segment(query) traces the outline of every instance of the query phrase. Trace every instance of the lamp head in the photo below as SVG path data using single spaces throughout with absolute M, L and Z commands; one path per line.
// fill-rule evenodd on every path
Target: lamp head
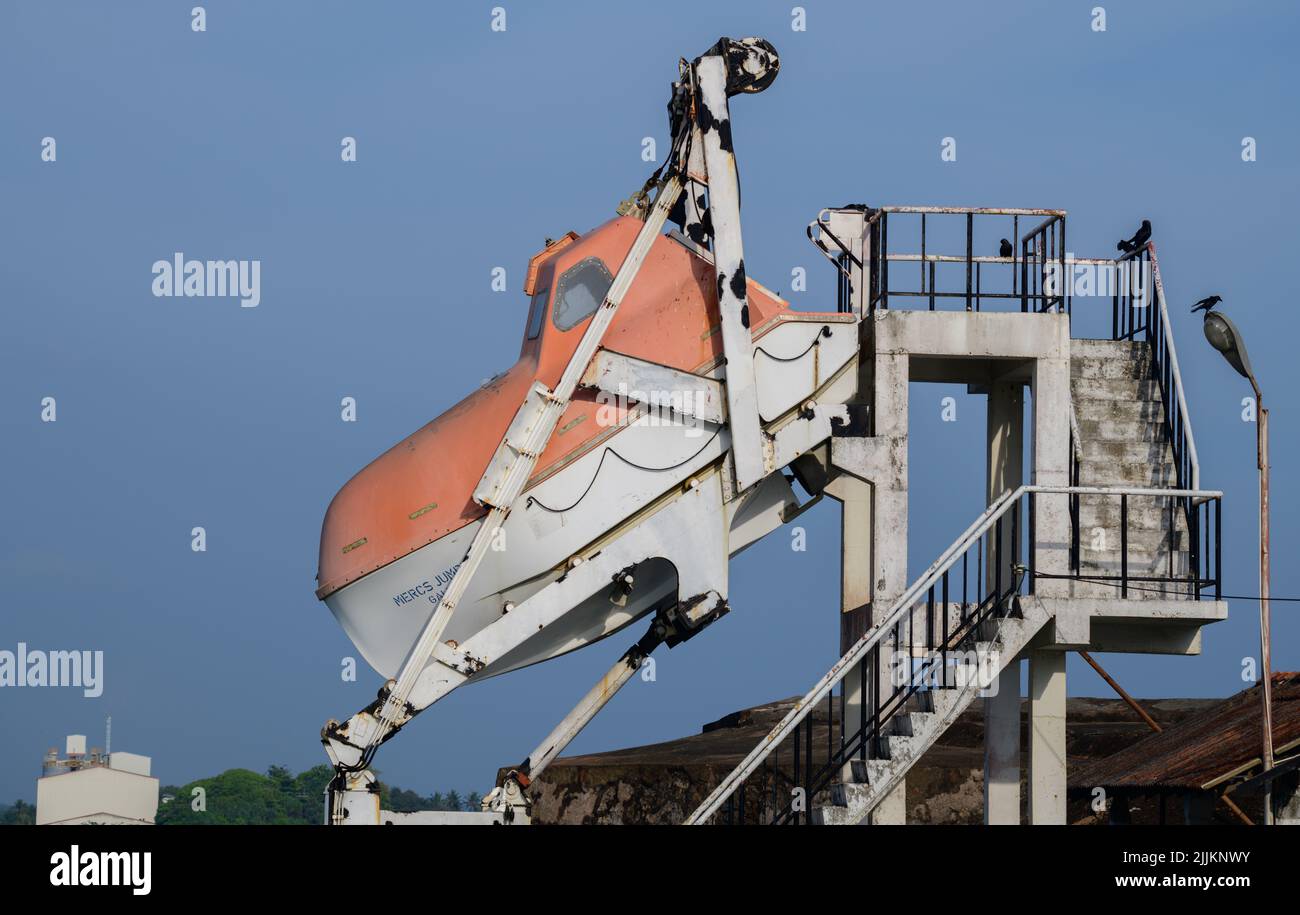
M 1221 312 L 1214 312 L 1207 309 L 1203 323 L 1203 330 L 1206 338 L 1210 345 L 1223 354 L 1228 363 L 1240 374 L 1254 384 L 1254 377 L 1244 343 L 1244 339 L 1231 320 Z

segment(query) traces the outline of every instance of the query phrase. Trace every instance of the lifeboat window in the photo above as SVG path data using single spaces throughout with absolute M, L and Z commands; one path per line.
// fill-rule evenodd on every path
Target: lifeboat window
M 612 277 L 603 262 L 599 258 L 589 257 L 570 268 L 559 278 L 553 311 L 553 322 L 559 331 L 567 331 L 595 313 L 605 297 L 612 282 Z
M 539 336 L 544 318 L 550 290 L 549 277 L 546 282 L 538 286 L 532 297 L 526 332 L 526 340 L 533 340 Z

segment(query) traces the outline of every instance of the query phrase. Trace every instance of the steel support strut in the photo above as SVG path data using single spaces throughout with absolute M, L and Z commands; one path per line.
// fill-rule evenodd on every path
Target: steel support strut
M 508 821 L 514 820 L 515 811 L 521 807 L 526 814 L 529 803 L 524 791 L 575 738 L 633 677 L 651 653 L 669 636 L 670 627 L 657 618 L 642 638 L 619 657 L 610 669 L 516 769 L 510 771 L 501 787 L 495 788 L 483 801 L 484 810 L 500 810 Z

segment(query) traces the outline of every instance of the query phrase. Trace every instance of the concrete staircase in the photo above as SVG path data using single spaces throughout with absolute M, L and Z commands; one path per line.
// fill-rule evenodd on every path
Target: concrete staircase
M 850 761 L 842 773 L 840 782 L 830 786 L 829 792 L 817 798 L 825 802 L 811 809 L 812 823 L 823 825 L 849 825 L 862 823 L 870 813 L 899 783 L 910 769 L 981 693 L 979 677 L 969 668 L 958 677 L 956 668 L 948 668 L 952 675 L 942 687 L 920 691 L 882 727 L 883 739 L 876 744 L 882 758 Z M 989 619 L 980 625 L 970 648 L 980 657 L 997 659 L 988 667 L 987 674 L 999 672 L 1014 660 L 1050 619 L 1040 602 L 1031 596 L 1023 596 L 1015 602 L 1019 609 L 1006 617 Z
M 1072 399 L 1079 430 L 1081 456 L 1078 482 L 1079 486 L 1173 488 L 1180 485 L 1165 423 L 1165 409 L 1157 382 L 1151 377 L 1150 348 L 1145 342 L 1074 339 L 1072 343 L 1071 377 Z M 1130 497 L 1128 504 L 1128 575 L 1140 577 L 1186 575 L 1190 567 L 1188 527 L 1182 507 L 1170 498 Z M 1118 498 L 1082 494 L 1079 498 L 1080 572 L 1084 575 L 1119 576 L 1121 569 L 1121 507 Z M 1179 585 L 1156 584 L 1134 581 L 1128 596 L 1133 599 L 1157 599 L 1187 595 L 1189 589 Z M 1118 586 L 1097 582 L 1074 582 L 1074 597 L 1120 597 Z

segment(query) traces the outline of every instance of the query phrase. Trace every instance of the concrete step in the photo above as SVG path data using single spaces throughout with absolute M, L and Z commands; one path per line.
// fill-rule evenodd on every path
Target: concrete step
M 1089 431 L 1088 423 L 1103 422 L 1130 423 L 1143 423 L 1163 426 L 1164 414 L 1162 402 L 1158 400 L 1119 400 L 1096 396 L 1091 388 L 1085 385 L 1076 385 L 1074 403 L 1076 415 L 1083 433 L 1087 438 Z
M 1093 574 L 1111 576 L 1120 576 L 1122 568 L 1122 557 L 1118 549 L 1101 552 L 1083 553 L 1080 557 L 1080 574 L 1085 577 Z M 1159 577 L 1167 577 L 1170 573 L 1170 553 L 1160 553 L 1136 555 L 1131 551 L 1128 556 L 1127 571 L 1130 576 Z M 1173 577 L 1183 577 L 1190 568 L 1190 554 L 1182 550 L 1172 553 Z
M 1093 486 L 1172 487 L 1176 484 L 1176 472 L 1174 466 L 1169 463 L 1155 464 L 1147 462 L 1133 462 L 1090 459 L 1085 457 L 1080 463 L 1080 486 Z
M 1150 347 L 1143 341 L 1076 338 L 1071 340 L 1072 358 L 1087 359 L 1146 358 Z
M 1168 432 L 1162 421 L 1104 419 L 1102 420 L 1080 420 L 1078 424 L 1081 444 L 1096 441 L 1107 442 L 1112 441 L 1131 442 L 1168 443 Z
M 1089 532 L 1099 527 L 1117 536 L 1124 521 L 1121 501 L 1118 497 L 1080 495 L 1079 500 L 1079 526 L 1082 532 Z M 1130 532 L 1155 530 L 1164 531 L 1170 528 L 1169 499 L 1149 498 L 1131 496 L 1129 502 L 1126 522 Z M 1180 505 L 1174 503 L 1172 515 L 1174 530 L 1186 531 L 1186 517 Z
M 956 688 L 931 691 L 932 713 L 936 719 L 941 719 L 946 716 L 956 704 L 962 701 L 962 692 Z
M 1158 384 L 1155 380 L 1144 378 L 1080 377 L 1072 379 L 1071 388 L 1071 398 L 1077 401 L 1085 398 L 1123 402 L 1161 402 L 1162 395 Z
M 938 718 L 936 714 L 932 712 L 913 712 L 908 714 L 911 732 L 914 736 L 919 733 L 923 733 L 927 732 L 929 728 L 933 727 Z
M 1127 534 L 1127 545 L 1130 562 L 1168 552 L 1171 545 L 1178 551 L 1187 550 L 1189 540 L 1186 531 L 1176 529 L 1171 532 L 1164 528 L 1135 528 L 1130 525 Z M 1122 540 L 1119 526 L 1087 526 L 1080 524 L 1080 556 L 1086 561 L 1105 556 L 1111 552 L 1118 553 Z M 1098 536 L 1097 530 L 1104 532 Z
M 863 815 L 858 812 L 866 801 L 855 801 L 852 805 L 838 806 L 827 806 L 815 808 L 811 811 L 811 820 L 814 825 L 836 826 L 841 825 L 856 825 L 861 822 Z
M 1147 600 L 1162 600 L 1187 599 L 1192 596 L 1192 586 L 1182 583 L 1130 582 L 1129 599 L 1138 601 Z M 1119 599 L 1123 595 L 1119 582 L 1110 583 L 1078 581 L 1070 581 L 1069 592 L 1072 597 L 1079 598 L 1108 599 Z
M 1147 377 L 1150 372 L 1150 366 L 1147 360 L 1130 356 L 1123 356 L 1115 358 L 1097 358 L 1092 356 L 1082 357 L 1072 354 L 1071 361 L 1071 379 L 1094 379 L 1098 378 L 1115 379 L 1135 379 Z
M 908 736 L 889 736 L 886 740 L 888 751 L 888 759 L 892 762 L 900 762 L 917 758 L 921 748 L 924 744 L 922 740 L 916 737 Z
M 866 783 L 853 783 L 839 783 L 831 786 L 830 797 L 831 806 L 840 807 L 858 806 L 866 802 L 870 794 L 870 785 Z
M 878 782 L 887 772 L 889 768 L 889 760 L 875 759 L 852 759 L 849 764 L 843 782 L 858 785 L 869 785 Z
M 1084 438 L 1082 450 L 1084 460 L 1137 463 L 1164 464 L 1169 454 L 1169 445 L 1163 441 L 1145 441 L 1133 434 L 1121 440 L 1100 440 Z

